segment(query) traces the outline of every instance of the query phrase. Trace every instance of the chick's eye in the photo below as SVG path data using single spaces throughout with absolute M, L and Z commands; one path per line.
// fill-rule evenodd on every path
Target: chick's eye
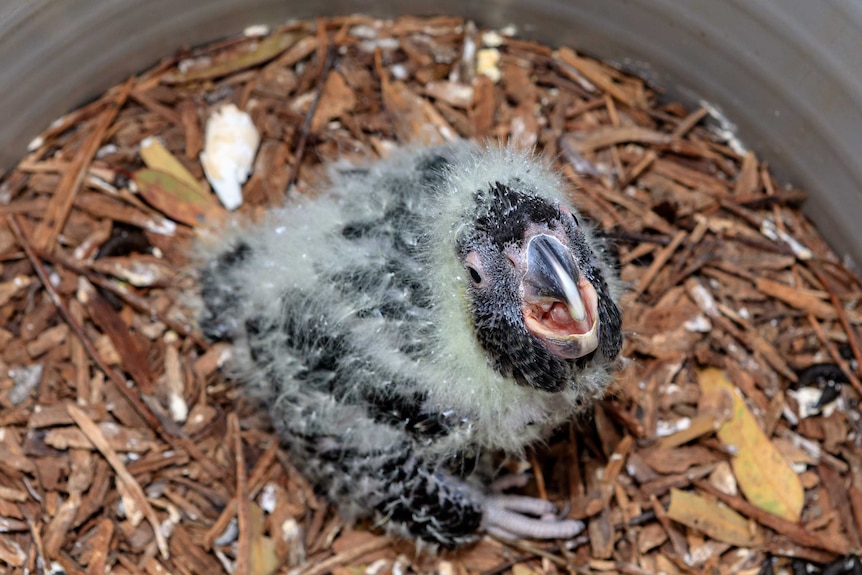
M 473 283 L 478 286 L 482 283 L 482 277 L 478 270 L 471 266 L 467 266 L 467 270 Z
M 575 214 L 571 212 L 571 210 L 563 206 L 560 206 L 560 210 L 561 212 L 570 216 L 575 225 L 575 226 L 579 226 L 579 222 L 578 219 Z

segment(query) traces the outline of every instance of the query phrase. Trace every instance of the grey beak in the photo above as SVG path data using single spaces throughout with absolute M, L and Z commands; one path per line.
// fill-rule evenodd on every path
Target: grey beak
M 568 249 L 556 238 L 542 233 L 530 238 L 527 249 L 527 272 L 523 281 L 528 297 L 558 301 L 565 304 L 572 318 L 577 321 L 583 321 L 587 314 L 585 305 L 577 286 L 579 273 Z

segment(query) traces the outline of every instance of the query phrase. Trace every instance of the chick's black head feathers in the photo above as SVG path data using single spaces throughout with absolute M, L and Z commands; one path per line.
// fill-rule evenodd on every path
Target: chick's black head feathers
M 505 184 L 496 181 L 474 193 L 475 209 L 473 224 L 460 231 L 456 249 L 468 272 L 468 294 L 476 336 L 497 371 L 523 385 L 550 392 L 561 391 L 576 381 L 576 374 L 597 352 L 610 362 L 618 355 L 621 345 L 621 319 L 590 242 L 570 209 L 522 188 L 518 179 Z

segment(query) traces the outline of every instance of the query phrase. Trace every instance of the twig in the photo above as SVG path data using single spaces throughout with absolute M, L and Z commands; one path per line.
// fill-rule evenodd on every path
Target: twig
M 533 469 L 533 473 L 536 481 L 536 485 L 539 497 L 541 499 L 547 500 L 548 496 L 546 488 L 543 474 L 540 463 L 536 455 L 535 450 L 530 450 L 529 455 L 531 465 Z
M 263 481 L 266 476 L 266 471 L 275 460 L 278 450 L 278 442 L 273 440 L 262 455 L 258 459 L 248 481 L 248 493 L 246 499 L 250 499 L 256 496 L 258 492 L 263 486 Z M 225 531 L 231 520 L 237 513 L 237 506 L 240 495 L 238 491 L 224 508 L 219 516 L 204 536 L 204 549 L 211 549 L 216 538 Z
M 169 558 L 169 552 L 167 540 L 161 530 L 158 517 L 148 501 L 142 488 L 127 469 L 117 454 L 111 447 L 98 426 L 80 409 L 70 402 L 66 407 L 69 414 L 81 431 L 105 458 L 114 470 L 119 478 L 125 485 L 129 493 L 150 524 L 154 532 L 156 542 L 163 560 Z
M 377 551 L 386 547 L 392 543 L 391 539 L 387 537 L 379 537 L 368 542 L 337 554 L 314 565 L 308 565 L 303 569 L 297 572 L 298 575 L 323 575 L 333 570 L 337 567 L 348 564 L 355 560 L 368 554 Z
M 858 393 L 862 396 L 862 384 L 855 374 L 848 362 L 844 359 L 833 345 L 831 345 L 825 333 L 814 315 L 810 314 L 808 316 L 809 323 L 823 346 L 825 347 L 835 363 L 840 367 Z
M 837 295 L 831 286 L 825 275 L 813 266 L 809 268 L 815 275 L 827 293 L 838 317 L 840 323 L 847 336 L 849 345 L 858 364 L 858 373 L 862 374 L 862 354 L 859 347 L 855 332 L 851 326 L 846 313 Z
M 842 545 L 840 541 L 827 535 L 807 530 L 800 524 L 789 521 L 751 504 L 739 496 L 728 495 L 711 485 L 708 481 L 700 480 L 693 483 L 697 488 L 707 492 L 738 512 L 774 530 L 801 545 L 826 550 L 840 555 L 848 552 L 846 545 Z
M 505 561 L 490 569 L 482 572 L 480 575 L 498 575 L 508 571 L 517 564 L 524 562 L 532 558 L 532 555 L 521 555 Z
M 702 107 L 685 117 L 675 128 L 671 134 L 672 139 L 680 139 L 684 136 L 708 114 L 707 108 Z
M 556 565 L 562 567 L 566 567 L 568 563 L 565 558 L 561 557 L 543 549 L 539 548 L 520 540 L 507 540 L 494 537 L 494 539 L 505 546 L 530 554 L 530 555 L 547 559 Z
M 239 421 L 236 413 L 230 413 L 227 421 L 229 433 L 233 436 L 236 473 L 236 491 L 238 530 L 236 565 L 236 573 L 248 573 L 251 563 L 251 556 L 249 494 L 249 488 Z
M 27 514 L 25 514 L 26 519 L 34 545 L 36 554 L 37 568 L 37 572 L 44 572 L 48 567 L 40 531 L 34 519 Z
M 54 246 L 57 237 L 64 226 L 76 197 L 81 188 L 90 165 L 103 140 L 106 133 L 116 117 L 119 111 L 125 103 L 135 82 L 133 77 L 126 82 L 107 108 L 102 112 L 80 152 L 72 167 L 65 172 L 45 212 L 45 216 L 38 226 L 35 233 L 36 247 L 41 251 L 49 251 Z
M 642 244 L 646 243 L 655 244 L 662 246 L 666 246 L 670 244 L 673 239 L 665 235 L 657 235 L 646 233 L 629 231 L 622 229 L 612 229 L 601 232 L 601 235 L 616 242 L 622 242 L 636 244 Z
M 326 56 L 322 65 L 316 88 L 317 93 L 306 114 L 298 143 L 294 151 L 294 162 L 286 186 L 285 193 L 287 193 L 297 180 L 300 168 L 311 130 L 312 121 L 322 97 L 325 84 L 333 65 L 336 53 L 336 47 L 327 45 Z
M 664 266 L 670 259 L 686 237 L 687 233 L 681 229 L 674 236 L 668 245 L 663 248 L 655 257 L 650 266 L 641 277 L 634 291 L 634 298 L 638 297 L 643 294 Z

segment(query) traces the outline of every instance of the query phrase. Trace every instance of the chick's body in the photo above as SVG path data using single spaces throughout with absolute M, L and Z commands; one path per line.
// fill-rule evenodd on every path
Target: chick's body
M 451 547 L 474 540 L 483 528 L 537 536 L 573 534 L 576 522 L 528 520 L 521 529 L 511 521 L 518 513 L 547 511 L 541 506 L 500 504 L 477 484 L 476 460 L 493 449 L 515 453 L 570 417 L 606 388 L 621 342 L 617 279 L 603 244 L 567 203 L 563 187 L 554 174 L 525 153 L 463 144 L 404 152 L 368 168 L 347 170 L 335 175 L 329 191 L 274 212 L 262 226 L 230 237 L 212 253 L 200 272 L 204 308 L 199 322 L 208 336 L 235 342 L 234 376 L 264 402 L 296 465 L 349 517 L 375 517 L 396 532 L 430 544 Z M 564 529 L 542 531 L 547 523 Z

